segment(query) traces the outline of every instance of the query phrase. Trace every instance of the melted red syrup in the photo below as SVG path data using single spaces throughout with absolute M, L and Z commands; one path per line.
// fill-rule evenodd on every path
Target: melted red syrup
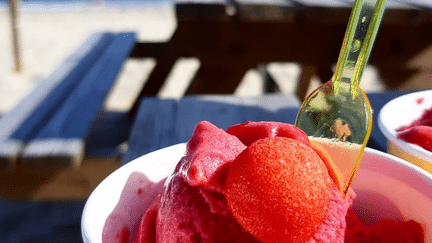
M 121 231 L 117 234 L 117 240 L 120 240 L 117 242 L 124 243 L 128 243 L 130 233 L 128 227 L 124 226 L 126 227 L 123 227 Z
M 419 106 L 424 100 L 424 99 L 422 96 L 421 98 L 417 98 L 416 101 L 416 102 Z

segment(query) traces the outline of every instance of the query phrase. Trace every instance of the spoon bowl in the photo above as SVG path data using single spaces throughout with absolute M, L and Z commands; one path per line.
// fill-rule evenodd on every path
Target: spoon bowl
M 369 139 L 372 127 L 372 110 L 366 94 L 361 90 L 359 83 L 370 54 L 385 7 L 386 0 L 356 0 L 350 18 L 333 78 L 316 89 L 303 102 L 296 119 L 296 126 L 305 131 L 312 141 L 320 144 L 325 150 L 335 165 L 335 174 L 339 176 L 342 183 L 341 190 L 345 194 L 350 186 L 360 162 L 366 145 Z
M 336 96 L 334 82 L 328 81 L 312 92 L 306 99 L 296 119 L 296 125 L 308 134 L 312 142 L 317 142 L 321 144 L 329 154 L 339 171 L 340 179 L 343 183 L 343 187 L 344 193 L 348 186 L 352 180 L 370 135 L 372 127 L 372 113 L 370 104 L 368 99 L 357 83 L 353 85 L 344 82 L 340 84 Z

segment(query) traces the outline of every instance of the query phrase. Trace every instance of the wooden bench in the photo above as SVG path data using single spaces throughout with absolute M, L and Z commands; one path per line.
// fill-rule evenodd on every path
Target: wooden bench
M 337 60 L 350 14 L 353 0 L 220 0 L 187 0 L 175 2 L 175 10 L 178 26 L 170 41 L 155 43 L 137 43 L 130 58 L 142 58 L 153 57 L 158 62 L 141 92 L 140 97 L 157 94 L 174 65 L 179 58 L 198 58 L 200 66 L 185 94 L 229 94 L 234 92 L 247 71 L 272 62 L 291 62 L 300 64 L 301 72 L 296 93 L 300 100 L 304 99 L 312 77 L 317 76 L 323 81 L 328 81 L 333 75 L 332 67 Z M 432 43 L 432 2 L 421 0 L 388 0 L 387 9 L 369 63 L 376 67 L 384 83 L 391 89 L 396 89 L 416 74 L 422 68 L 411 63 L 414 58 L 422 54 Z M 271 77 L 266 70 L 263 77 L 271 82 Z M 139 104 L 137 99 L 132 113 L 137 109 Z
M 131 32 L 119 33 L 104 33 L 94 33 L 82 44 L 48 77 L 37 88 L 10 111 L 0 118 L 0 167 L 16 167 L 18 163 L 23 168 L 28 169 L 44 167 L 50 167 L 69 166 L 78 167 L 83 158 L 86 139 L 91 126 L 115 80 L 121 68 L 124 61 L 128 57 L 136 42 L 136 34 Z

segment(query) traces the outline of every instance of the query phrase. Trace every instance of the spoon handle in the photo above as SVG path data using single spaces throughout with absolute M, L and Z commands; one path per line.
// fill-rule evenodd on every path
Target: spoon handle
M 342 81 L 354 84 L 359 83 L 370 54 L 384 11 L 387 0 L 356 0 L 350 17 L 337 64 L 335 73 L 332 82 L 337 82 Z

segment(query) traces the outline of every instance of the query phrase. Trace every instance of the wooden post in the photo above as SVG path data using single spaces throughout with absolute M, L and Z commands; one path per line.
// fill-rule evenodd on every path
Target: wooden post
M 9 0 L 10 9 L 12 33 L 13 56 L 14 60 L 14 71 L 19 73 L 22 69 L 20 52 L 19 33 L 18 21 L 19 13 L 18 14 L 19 2 L 21 0 Z

